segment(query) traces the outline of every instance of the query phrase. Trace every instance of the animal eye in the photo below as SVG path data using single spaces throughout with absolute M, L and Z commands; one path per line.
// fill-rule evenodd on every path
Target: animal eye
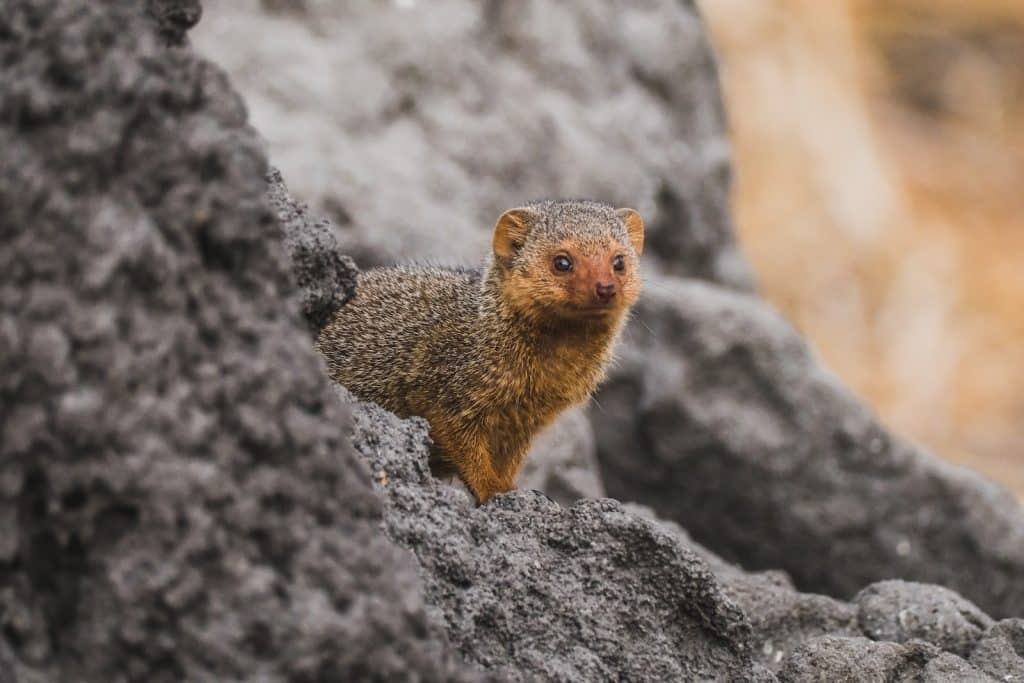
M 623 255 L 616 255 L 613 260 L 613 269 L 617 272 L 623 272 L 625 268 L 625 261 Z
M 572 270 L 572 261 L 566 255 L 558 255 L 553 260 L 553 265 L 556 270 L 562 272 L 568 272 Z

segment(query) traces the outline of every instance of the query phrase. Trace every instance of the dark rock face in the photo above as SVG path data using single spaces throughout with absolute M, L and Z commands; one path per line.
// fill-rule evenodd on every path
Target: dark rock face
M 992 620 L 974 605 L 951 591 L 937 586 L 896 581 L 885 581 L 868 586 L 853 599 L 858 606 L 858 622 L 861 629 L 874 640 L 884 640 L 902 643 L 914 639 L 927 641 L 947 651 L 966 656 L 972 651 L 984 632 L 993 625 Z
M 783 683 L 809 681 L 919 681 L 926 683 L 946 683 L 952 681 L 987 681 L 991 679 L 961 659 L 922 642 L 915 642 L 905 646 L 889 642 L 875 642 L 862 638 L 827 636 L 809 642 L 794 653 L 779 673 L 778 679 Z
M 264 2 L 260 9 L 235 3 L 208 3 L 204 19 L 192 36 L 198 48 L 228 70 L 253 106 L 255 121 L 294 192 L 335 221 L 340 245 L 363 268 L 412 258 L 445 264 L 476 263 L 486 253 L 495 221 L 504 210 L 541 197 L 591 197 L 638 209 L 648 223 L 647 267 L 749 288 L 750 271 L 736 249 L 729 225 L 729 150 L 714 58 L 693 3 L 667 0 L 572 5 L 550 0 L 531 2 L 436 0 L 429 2 L 345 3 L 310 0 L 302 3 Z M 282 40 L 252 41 L 254 35 L 280 35 Z M 344 79 L 326 75 L 336 65 L 344 70 Z
M 897 538 L 895 555 L 933 564 L 945 580 L 959 571 L 1013 606 L 1019 526 L 995 488 L 935 464 L 890 437 L 808 359 L 801 343 L 756 300 L 695 283 L 656 282 L 642 312 L 656 343 L 632 333 L 622 370 L 592 415 L 601 448 L 622 447 L 617 459 L 602 455 L 615 486 L 681 518 L 692 494 L 710 508 L 697 526 L 706 541 L 771 562 L 764 538 L 780 539 L 810 578 L 833 577 L 848 563 L 854 603 L 798 592 L 784 572 L 745 573 L 640 506 L 589 499 L 564 508 L 535 491 L 518 490 L 478 509 L 464 492 L 429 477 L 425 423 L 396 417 L 330 388 L 308 335 L 353 294 L 355 272 L 333 227 L 291 200 L 278 176 L 265 186 L 266 162 L 237 95 L 221 72 L 180 46 L 199 6 L 189 1 L 139 3 L 19 0 L 0 12 L 0 460 L 0 680 L 172 681 L 185 680 L 703 680 L 1024 680 L 1024 621 L 993 621 L 965 599 L 939 587 L 897 582 L 870 585 L 848 542 L 866 553 L 877 548 L 860 537 L 916 529 L 933 544 L 919 549 L 917 535 Z M 536 483 L 566 502 L 603 490 L 592 463 L 593 432 L 583 413 L 574 413 L 548 448 L 558 455 L 534 471 Z M 680 60 L 640 55 L 635 78 L 688 116 L 717 110 L 700 103 L 707 90 L 676 88 L 671 77 Z M 924 506 L 913 527 L 891 497 L 926 503 L 942 495 L 948 507 Z M 680 451 L 714 478 L 681 486 Z M 674 10 L 696 22 L 688 5 L 662 5 L 649 21 Z M 509 51 L 533 34 L 504 27 Z M 629 472 L 651 474 L 646 489 L 629 489 Z M 721 135 L 697 115 L 694 135 Z M 871 501 L 896 521 L 862 515 Z M 694 244 L 720 251 L 692 225 Z M 958 514 L 968 516 L 950 531 L 936 528 Z M 560 14 L 555 26 L 572 26 L 572 14 Z M 977 544 L 973 560 L 956 543 Z M 744 505 L 769 515 L 766 527 Z M 713 470 L 712 455 L 732 469 Z
M 607 499 L 583 501 L 567 509 L 532 491 L 523 489 L 498 497 L 493 504 L 477 508 L 467 495 L 432 478 L 426 465 L 429 441 L 423 420 L 401 420 L 372 404 L 356 404 L 352 440 L 368 462 L 377 488 L 386 496 L 386 532 L 396 543 L 416 553 L 426 596 L 461 655 L 508 680 L 682 680 L 770 680 L 770 674 L 750 661 L 750 624 L 700 556 L 654 522 L 626 510 L 620 503 Z M 342 389 L 343 400 L 352 401 Z
M 196 25 L 202 16 L 202 7 L 199 0 L 146 0 L 148 14 L 157 21 L 157 28 L 160 35 L 171 45 L 180 45 L 185 42 L 187 31 Z
M 974 649 L 970 657 L 971 663 L 998 681 L 1008 681 L 1016 683 L 1024 680 L 1024 619 L 1009 619 L 998 623 L 986 633 Z
M 594 424 L 605 483 L 610 496 L 647 503 L 660 515 L 677 521 L 697 539 L 728 559 L 754 569 L 783 568 L 802 589 L 849 598 L 870 582 L 896 577 L 944 585 L 960 592 L 991 614 L 1007 617 L 1024 613 L 1024 512 L 1008 492 L 969 471 L 950 466 L 888 433 L 870 412 L 816 362 L 804 343 L 781 318 L 757 299 L 691 280 L 659 278 L 644 292 L 613 377 L 597 394 L 603 412 Z
M 0 628 L 0 680 L 5 680 L 8 645 L 22 681 L 339 680 L 445 679 L 459 671 L 423 611 L 412 557 L 391 545 L 379 532 L 382 506 L 341 428 L 348 413 L 333 397 L 298 313 L 277 224 L 264 199 L 266 163 L 239 99 L 220 70 L 185 50 L 165 50 L 134 2 L 9 2 L 0 13 L 0 438 Z
M 284 244 L 291 260 L 291 268 L 302 297 L 302 310 L 314 335 L 318 333 L 343 304 L 354 295 L 358 270 L 350 258 L 341 253 L 329 220 L 312 218 L 307 208 L 291 198 L 279 172 L 275 170 L 268 175 L 268 198 L 284 233 Z
M 352 442 L 369 464 L 375 485 L 385 498 L 385 529 L 392 541 L 416 553 L 426 600 L 462 656 L 503 679 L 575 681 L 615 678 L 662 680 L 773 680 L 775 672 L 781 680 L 989 680 L 985 671 L 1024 677 L 1017 653 L 1024 633 L 1015 621 L 996 623 L 961 596 L 939 587 L 891 580 L 866 587 L 853 604 L 796 591 L 784 572 L 745 573 L 691 540 L 679 526 L 655 519 L 650 510 L 607 499 L 581 501 L 565 509 L 536 492 L 523 489 L 497 497 L 490 505 L 474 507 L 468 494 L 432 479 L 425 464 L 429 445 L 423 420 L 401 420 L 371 404 L 357 403 L 340 387 L 341 400 L 353 410 Z

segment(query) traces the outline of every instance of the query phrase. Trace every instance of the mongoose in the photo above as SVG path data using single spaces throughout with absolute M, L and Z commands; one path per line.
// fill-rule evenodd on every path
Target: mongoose
M 372 401 L 403 417 L 418 415 L 428 420 L 433 446 L 429 463 L 435 476 L 459 475 L 480 503 L 513 488 L 533 436 L 567 407 L 587 400 L 603 377 L 627 313 L 639 295 L 638 258 L 643 248 L 644 226 L 638 212 L 592 201 L 544 200 L 506 211 L 494 226 L 491 253 L 480 269 L 446 269 L 422 266 L 400 266 L 375 269 L 359 274 L 355 297 L 335 314 L 318 336 L 317 347 L 325 357 L 331 377 L 362 399 Z

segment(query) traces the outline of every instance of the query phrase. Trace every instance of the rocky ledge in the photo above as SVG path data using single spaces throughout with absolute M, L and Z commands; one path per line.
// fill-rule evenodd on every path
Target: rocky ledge
M 714 254 L 699 259 L 704 284 L 678 278 L 669 249 L 638 318 L 652 336 L 630 335 L 623 362 L 600 400 L 601 420 L 575 413 L 571 428 L 538 444 L 534 482 L 554 498 L 526 487 L 476 508 L 460 488 L 431 478 L 425 466 L 427 431 L 421 420 L 402 420 L 329 385 L 309 334 L 352 295 L 355 271 L 333 227 L 290 199 L 279 178 L 266 182 L 267 160 L 227 75 L 192 52 L 184 32 L 199 16 L 196 2 L 14 0 L 0 14 L 0 389 L 0 681 L 712 679 L 751 680 L 1024 680 L 1024 623 L 1021 610 L 1020 507 L 994 485 L 950 467 L 890 435 L 816 363 L 800 341 L 763 303 L 727 278 L 717 285 Z M 672 2 L 661 9 L 695 26 L 692 6 Z M 691 57 L 707 79 L 714 62 L 698 49 Z M 734 253 L 725 222 L 715 243 Z M 606 489 L 626 502 L 590 497 Z M 671 90 L 661 106 L 679 106 Z

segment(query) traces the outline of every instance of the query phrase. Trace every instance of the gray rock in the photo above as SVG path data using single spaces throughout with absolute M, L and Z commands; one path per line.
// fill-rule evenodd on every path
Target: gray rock
M 703 559 L 666 530 L 610 499 L 586 500 L 566 509 L 542 495 L 523 489 L 498 496 L 492 503 L 478 508 L 463 492 L 442 484 L 429 475 L 427 425 L 420 419 L 402 420 L 372 404 L 357 403 L 339 386 L 343 400 L 354 408 L 353 443 L 370 465 L 373 479 L 386 500 L 385 529 L 390 538 L 417 555 L 425 595 L 461 656 L 508 680 L 702 680 L 706 679 L 771 680 L 771 674 L 750 660 L 750 625 L 739 608 L 726 594 Z
M 198 23 L 202 15 L 202 7 L 199 0 L 146 0 L 146 6 L 149 15 L 156 19 L 158 32 L 170 45 L 181 45 L 186 43 L 187 37 L 187 31 Z
M 291 200 L 275 177 L 266 197 L 266 162 L 240 101 L 221 71 L 191 54 L 184 33 L 198 7 L 192 0 L 152 0 L 146 17 L 133 2 L 18 0 L 0 19 L 0 345 L 0 680 L 173 680 L 506 680 L 677 679 L 786 680 L 896 679 L 969 680 L 983 671 L 1007 681 L 1023 675 L 1024 628 L 1014 619 L 997 623 L 978 637 L 969 661 L 918 640 L 899 645 L 858 638 L 857 608 L 846 602 L 797 592 L 784 572 L 745 573 L 641 508 L 592 498 L 566 508 L 528 489 L 505 494 L 483 508 L 428 475 L 425 423 L 396 417 L 330 389 L 308 332 L 352 295 L 354 269 L 341 253 L 335 229 Z M 600 492 L 587 460 L 591 434 L 577 412 L 541 445 L 540 480 L 561 482 L 566 498 Z M 701 126 L 701 86 L 676 90 L 670 73 L 707 51 L 677 56 L 669 39 L 626 42 L 635 78 Z M 523 68 L 556 75 L 565 56 L 520 27 L 545 28 L 529 11 L 510 4 L 496 11 L 500 50 L 521 51 Z M 783 345 L 798 351 L 790 371 L 762 379 L 745 358 L 693 357 L 735 383 L 755 408 L 770 379 L 822 381 L 786 335 Z M 961 605 L 957 596 L 924 588 L 901 594 L 915 614 Z M 710 318 L 728 326 L 766 315 L 761 304 L 708 288 L 687 306 L 713 309 L 723 301 L 749 301 L 757 316 Z M 577 19 L 586 56 L 602 11 L 573 8 L 551 23 L 561 30 Z M 1015 531 L 979 497 L 971 523 L 1013 543 Z M 656 28 L 676 8 L 692 20 L 689 5 L 664 5 L 649 17 L 632 4 L 625 18 Z M 908 469 L 958 502 L 962 490 L 910 457 Z M 772 423 L 770 412 L 730 444 L 756 448 Z M 670 306 L 660 323 L 685 339 L 696 333 Z M 922 630 L 942 647 L 968 648 L 941 629 Z M 619 399 L 600 405 L 599 427 L 623 410 Z M 665 351 L 664 379 L 678 380 L 679 359 Z M 874 442 L 851 427 L 848 451 Z M 692 269 L 724 281 L 717 260 Z M 969 535 L 988 554 L 1009 546 Z M 666 443 L 650 442 L 650 457 L 666 459 Z M 639 471 L 649 466 L 647 450 L 632 449 Z M 731 518 L 721 517 L 725 537 L 735 542 Z M 636 379 L 651 370 L 632 359 Z M 812 494 L 793 499 L 813 510 Z M 883 501 L 891 490 L 865 491 Z M 552 91 L 576 85 L 555 79 Z M 770 359 L 775 347 L 754 347 Z
M 968 656 L 984 632 L 993 625 L 992 620 L 974 605 L 953 592 L 940 586 L 891 580 L 872 584 L 858 593 L 853 602 L 858 606 L 858 624 L 867 636 L 875 640 L 883 640 L 901 643 L 914 639 L 922 640 L 964 657 Z
M 0 683 L 17 683 L 16 670 L 16 663 L 9 647 L 4 639 L 0 637 Z
M 343 304 L 354 296 L 358 270 L 351 259 L 340 251 L 330 220 L 311 218 L 307 208 L 291 198 L 279 172 L 275 168 L 268 176 L 268 199 L 283 230 L 285 247 L 291 259 L 291 269 L 302 295 L 302 310 L 314 334 L 318 333 Z
M 611 3 L 514 2 L 463 0 L 357 3 L 308 0 L 301 3 L 208 3 L 204 20 L 192 34 L 197 48 L 227 69 L 253 109 L 254 122 L 269 142 L 271 159 L 281 168 L 295 194 L 335 220 L 340 246 L 363 268 L 407 259 L 466 265 L 479 261 L 490 245 L 490 232 L 501 211 L 539 197 L 589 197 L 638 209 L 648 224 L 646 268 L 708 279 L 738 287 L 750 287 L 751 273 L 736 249 L 729 225 L 729 151 L 715 62 L 702 24 L 691 2 L 634 0 Z
M 857 623 L 857 611 L 854 605 L 824 596 L 797 592 L 786 572 L 776 571 L 749 573 L 727 562 L 707 548 L 694 541 L 686 531 L 673 522 L 659 519 L 651 508 L 627 503 L 625 509 L 652 520 L 668 531 L 685 546 L 690 548 L 704 559 L 722 584 L 724 592 L 737 603 L 750 620 L 752 633 L 751 641 L 754 658 L 775 672 L 793 651 L 806 642 L 821 635 L 859 636 L 863 635 Z
M 338 396 L 354 411 L 352 442 L 369 463 L 374 482 L 386 499 L 385 528 L 390 538 L 416 554 L 427 603 L 463 657 L 505 680 L 639 680 L 772 680 L 773 672 L 790 681 L 874 680 L 989 680 L 983 670 L 1000 670 L 1011 676 L 1024 675 L 1024 668 L 1007 656 L 1018 636 L 1010 621 L 990 628 L 980 642 L 991 646 L 984 654 L 964 659 L 990 619 L 956 594 L 938 587 L 890 582 L 864 590 L 857 605 L 797 591 L 783 572 L 746 573 L 690 539 L 678 525 L 656 519 L 651 510 L 606 499 L 581 501 L 567 509 L 525 488 L 499 497 L 486 506 L 476 508 L 468 494 L 432 479 L 426 466 L 427 426 L 421 419 L 401 420 L 372 404 L 358 403 L 340 386 Z M 886 610 L 875 600 L 889 599 L 897 610 L 919 616 L 899 629 L 885 627 Z
M 996 624 L 983 636 L 970 655 L 970 662 L 996 680 L 1008 683 L 1024 683 L 1024 619 L 1007 619 Z
M 0 318 L 0 680 L 9 646 L 20 681 L 325 680 L 469 680 L 424 610 L 412 558 L 381 535 L 382 505 L 370 488 L 368 472 L 341 431 L 348 413 L 333 397 L 296 306 L 279 227 L 264 199 L 266 162 L 241 101 L 220 70 L 184 49 L 165 49 L 135 2 L 19 0 L 0 11 Z
M 989 682 L 990 678 L 960 658 L 942 651 L 926 643 L 917 641 L 904 645 L 888 642 L 877 642 L 858 637 L 823 636 L 808 642 L 797 650 L 788 660 L 778 676 L 779 682 L 788 683 L 847 681 L 880 681 L 938 683 L 948 683 L 952 681 L 973 682 Z
M 641 300 L 613 374 L 596 396 L 603 414 L 594 424 L 604 483 L 611 496 L 646 503 L 661 516 L 679 522 L 699 541 L 724 557 L 749 569 L 785 569 L 800 589 L 848 598 L 871 582 L 896 577 L 943 585 L 956 590 L 991 614 L 1009 616 L 1024 613 L 1024 514 L 1019 503 L 1004 489 L 967 470 L 952 466 L 888 433 L 869 410 L 820 365 L 792 328 L 758 299 L 692 280 L 665 277 L 652 280 Z

